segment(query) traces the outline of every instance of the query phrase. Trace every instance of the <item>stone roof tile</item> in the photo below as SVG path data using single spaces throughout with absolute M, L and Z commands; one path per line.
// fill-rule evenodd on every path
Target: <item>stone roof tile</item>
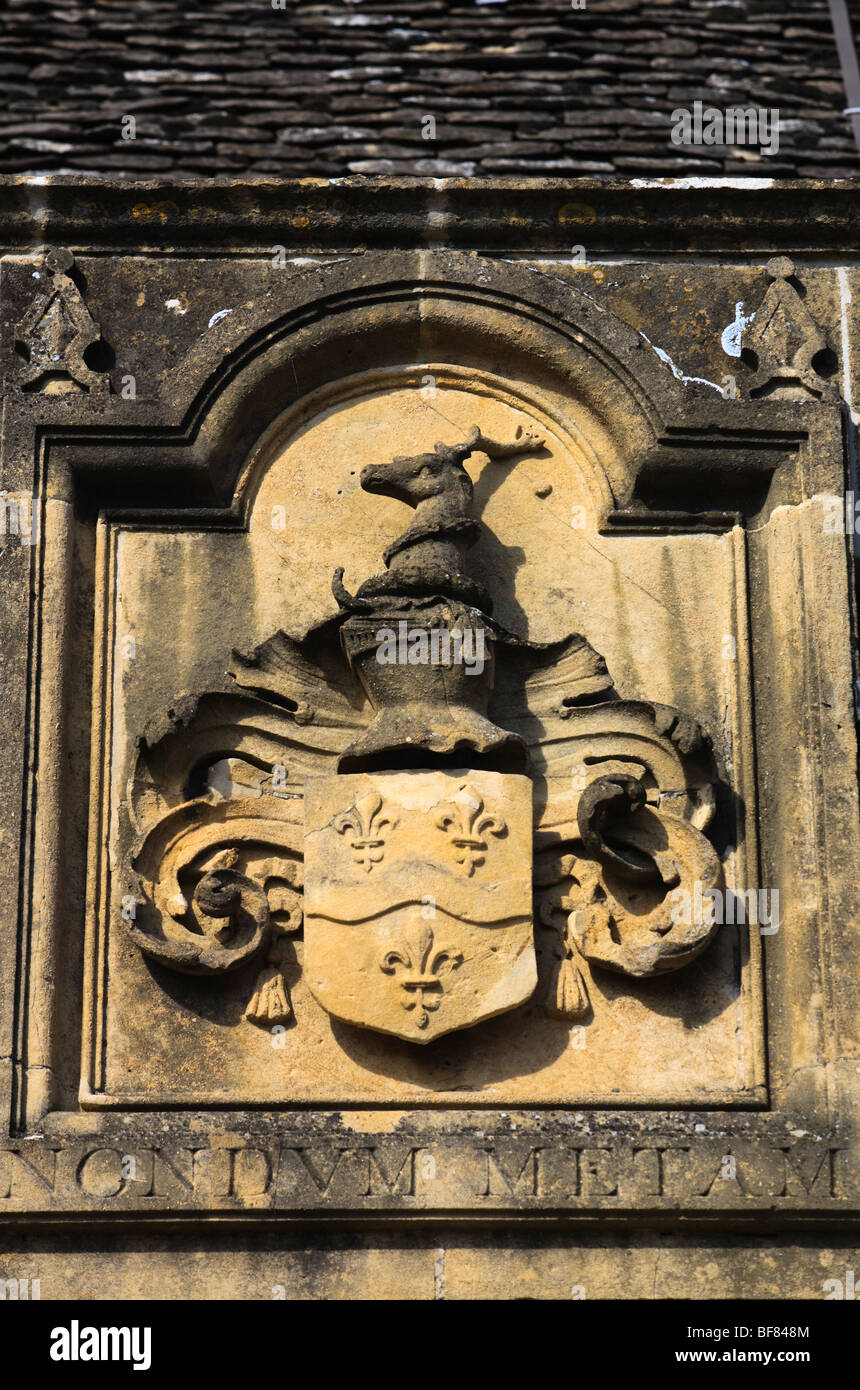
M 857 173 L 860 162 L 843 109 L 845 100 L 827 0 L 587 0 L 583 11 L 566 8 L 563 0 L 502 0 L 490 6 L 470 0 L 366 0 L 250 6 L 238 0 L 138 0 L 130 10 L 125 0 L 74 5 L 34 0 L 8 0 L 0 24 L 4 101 L 0 116 L 0 172 L 57 172 L 61 167 L 133 177 L 156 171 L 204 175 L 241 171 L 328 176 L 350 173 L 465 174 L 613 173 L 648 167 L 653 172 L 750 169 L 811 177 L 823 168 L 831 177 Z M 782 127 L 778 153 L 763 156 L 758 149 L 672 145 L 671 112 L 698 100 L 719 110 L 731 105 L 776 107 Z M 121 140 L 122 117 L 135 115 L 136 139 Z M 436 121 L 435 139 L 427 139 L 427 116 Z M 860 4 L 853 0 L 855 26 L 860 27 Z

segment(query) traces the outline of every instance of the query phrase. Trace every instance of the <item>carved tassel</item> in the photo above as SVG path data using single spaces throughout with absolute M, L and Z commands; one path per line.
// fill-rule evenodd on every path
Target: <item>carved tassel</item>
M 267 1027 L 277 1024 L 287 1024 L 293 1019 L 293 1013 L 289 993 L 281 968 L 290 944 L 282 933 L 278 932 L 271 944 L 267 957 L 267 964 L 258 976 L 253 994 L 244 1015 L 245 1019 L 260 1026 Z
M 587 1014 L 590 1006 L 586 983 L 576 961 L 571 956 L 567 956 L 558 963 L 555 979 L 555 987 L 545 1005 L 545 1011 L 548 1016 L 570 1021 L 576 1020 Z
M 270 964 L 260 974 L 257 979 L 254 993 L 244 1015 L 245 1019 L 261 1026 L 270 1026 L 277 1023 L 286 1024 L 292 1019 L 293 1013 L 285 981 L 279 967 Z

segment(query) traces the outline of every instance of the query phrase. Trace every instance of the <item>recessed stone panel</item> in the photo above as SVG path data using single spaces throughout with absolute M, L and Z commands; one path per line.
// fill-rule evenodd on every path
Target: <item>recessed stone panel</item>
M 91 922 L 95 980 L 86 1023 L 104 1041 L 81 1091 L 86 1104 L 363 1104 L 726 1103 L 762 1100 L 758 921 L 743 922 L 732 891 L 749 883 L 744 847 L 738 844 L 739 790 L 724 773 L 743 744 L 748 640 L 738 614 L 742 554 L 734 535 L 601 535 L 608 481 L 596 449 L 607 447 L 605 431 L 584 406 L 559 423 L 532 387 L 434 368 L 425 372 L 391 371 L 392 385 L 356 378 L 305 424 L 279 418 L 244 470 L 245 526 L 226 530 L 106 527 L 104 741 L 102 898 Z M 541 444 L 508 458 L 493 459 L 478 446 L 465 463 L 479 530 L 468 560 L 505 638 L 464 652 L 461 686 L 467 693 L 489 684 L 488 710 L 528 753 L 511 787 L 526 786 L 531 832 L 497 842 L 511 875 L 528 885 L 528 950 L 538 975 L 503 1014 L 495 1007 L 425 1047 L 353 1026 L 363 1004 L 325 1011 L 304 956 L 317 921 L 300 927 L 305 787 L 338 785 L 338 758 L 381 718 L 344 655 L 331 585 L 337 569 L 348 592 L 367 581 L 410 514 L 403 501 L 363 490 L 362 469 L 384 467 L 400 448 L 432 452 L 438 439 L 456 445 L 476 424 L 489 440 L 530 432 Z M 257 950 L 231 971 L 172 972 L 166 956 L 137 954 L 153 911 L 185 945 L 207 937 L 170 906 L 192 898 L 185 876 L 232 867 L 261 873 L 281 941 L 279 972 Z M 603 886 L 568 882 L 580 799 L 598 775 L 639 774 L 648 802 L 634 823 L 669 855 L 663 869 L 627 884 L 611 864 L 605 890 L 628 926 L 601 919 Z M 396 603 L 372 621 L 384 636 L 371 669 L 414 688 L 415 742 L 434 719 L 436 692 L 421 684 L 429 671 L 447 700 L 452 669 L 408 649 L 409 629 Z M 684 972 L 643 971 L 605 945 L 615 934 L 661 944 L 677 899 L 679 917 L 714 916 L 714 941 Z M 141 896 L 133 846 L 149 836 L 145 873 L 167 852 L 156 902 Z M 443 835 L 416 857 L 412 894 L 420 923 L 421 898 L 432 893 L 421 864 L 443 865 Z M 706 825 L 717 834 L 727 876 L 726 892 L 695 848 Z M 284 993 L 283 1014 L 247 1018 L 260 983 Z M 460 783 L 490 754 L 464 744 Z M 310 631 L 316 666 L 298 651 Z M 510 813 L 503 779 L 494 804 Z M 349 773 L 343 773 L 342 813 L 350 801 Z M 655 924 L 638 932 L 636 917 L 650 913 Z

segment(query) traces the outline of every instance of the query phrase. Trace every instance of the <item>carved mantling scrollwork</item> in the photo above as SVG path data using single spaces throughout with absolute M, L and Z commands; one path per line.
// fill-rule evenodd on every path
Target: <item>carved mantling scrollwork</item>
M 717 774 L 707 739 L 695 723 L 664 706 L 620 702 L 592 707 L 573 766 L 581 775 L 581 788 L 574 794 L 549 795 L 537 837 L 536 882 L 538 919 L 550 934 L 547 953 L 553 965 L 546 1004 L 548 1014 L 569 1019 L 585 1018 L 589 1010 L 585 963 L 640 979 L 681 969 L 706 949 L 718 928 L 713 915 L 701 910 L 709 895 L 723 890 L 723 869 L 716 851 L 704 832 L 714 817 Z M 684 897 L 699 908 L 690 913 L 677 910 Z M 615 757 L 597 749 L 615 741 Z
M 140 836 L 129 857 L 130 878 L 124 911 L 131 939 L 147 957 L 179 973 L 208 976 L 226 975 L 255 960 L 265 965 L 245 1017 L 264 1024 L 288 1021 L 291 1011 L 281 968 L 287 954 L 287 936 L 301 929 L 301 824 L 295 820 L 295 803 L 275 804 L 258 800 L 217 800 L 211 795 L 181 803 Z

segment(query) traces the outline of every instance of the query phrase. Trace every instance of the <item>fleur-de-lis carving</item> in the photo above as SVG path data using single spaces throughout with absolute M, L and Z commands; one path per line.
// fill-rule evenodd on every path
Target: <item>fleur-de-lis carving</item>
M 355 862 L 360 865 L 369 873 L 374 865 L 383 861 L 386 838 L 382 830 L 395 828 L 398 823 L 397 818 L 383 809 L 383 799 L 378 793 L 369 792 L 357 800 L 353 808 L 335 817 L 333 827 L 338 834 L 345 835 L 351 831 L 353 836 L 349 841 Z
M 426 1028 L 429 1021 L 429 1012 L 439 1008 L 443 991 L 442 976 L 456 969 L 463 961 L 463 954 L 446 946 L 434 950 L 434 937 L 431 927 L 422 926 L 415 941 L 402 944 L 385 952 L 380 961 L 380 968 L 384 974 L 395 976 L 403 992 L 402 1006 L 406 1011 L 417 1010 L 416 1023 L 419 1029 Z
M 507 834 L 507 823 L 496 815 L 484 814 L 484 802 L 470 785 L 463 784 L 450 802 L 441 807 L 436 818 L 437 827 L 451 836 L 451 842 L 454 847 L 456 863 L 464 866 L 467 875 L 471 877 L 476 866 L 483 864 L 489 846 L 485 836 L 491 834 L 498 837 Z

